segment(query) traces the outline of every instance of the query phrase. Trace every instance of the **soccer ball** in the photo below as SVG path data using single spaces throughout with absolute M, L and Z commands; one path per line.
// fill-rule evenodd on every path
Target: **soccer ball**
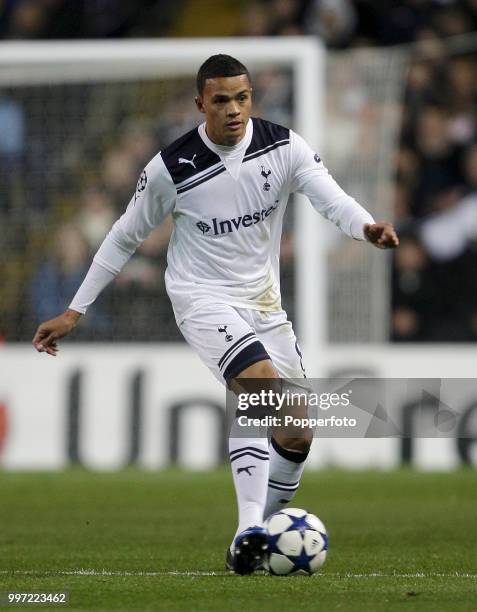
M 328 537 L 325 527 L 319 518 L 302 509 L 286 508 L 269 516 L 264 525 L 267 530 L 269 545 L 265 567 L 271 575 L 294 575 L 301 574 L 310 575 L 316 572 L 323 564 L 326 558 L 328 546 Z

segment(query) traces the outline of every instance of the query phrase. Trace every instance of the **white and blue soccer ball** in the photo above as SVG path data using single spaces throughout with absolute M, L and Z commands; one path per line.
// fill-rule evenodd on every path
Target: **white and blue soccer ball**
M 328 548 L 328 536 L 324 525 L 318 517 L 302 509 L 287 508 L 270 515 L 263 526 L 267 529 L 269 545 L 265 567 L 273 575 L 294 575 L 301 574 L 310 575 L 316 572 L 325 562 Z

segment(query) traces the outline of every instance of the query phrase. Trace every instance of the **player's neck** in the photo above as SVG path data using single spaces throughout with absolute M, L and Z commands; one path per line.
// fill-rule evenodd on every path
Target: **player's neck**
M 241 135 L 226 137 L 222 136 L 212 133 L 206 122 L 205 127 L 205 132 L 210 141 L 215 145 L 222 147 L 234 147 L 238 145 L 246 137 L 247 131 L 245 130 Z

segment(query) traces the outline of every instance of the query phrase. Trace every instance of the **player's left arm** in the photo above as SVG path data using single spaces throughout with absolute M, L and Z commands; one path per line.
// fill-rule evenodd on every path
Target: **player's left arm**
M 291 192 L 297 192 L 306 195 L 316 210 L 325 218 L 329 220 L 350 237 L 356 240 L 366 240 L 378 248 L 383 249 L 398 247 L 399 242 L 396 232 L 392 224 L 385 222 L 376 222 L 370 213 L 340 187 L 329 173 L 320 158 L 299 135 L 290 130 L 290 175 Z

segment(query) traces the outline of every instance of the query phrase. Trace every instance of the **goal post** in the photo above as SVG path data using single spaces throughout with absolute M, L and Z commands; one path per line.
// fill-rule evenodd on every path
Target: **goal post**
M 122 82 L 184 77 L 193 79 L 201 62 L 211 54 L 226 53 L 237 57 L 253 70 L 277 66 L 292 70 L 293 78 L 293 128 L 305 138 L 312 147 L 319 151 L 323 136 L 324 49 L 316 39 L 311 37 L 286 37 L 279 38 L 170 39 L 152 40 L 49 42 L 8 42 L 0 44 L 0 92 L 5 88 L 21 88 L 27 86 L 49 86 L 68 84 Z M 326 340 L 326 263 L 325 242 L 322 238 L 321 220 L 303 196 L 296 198 L 294 214 L 295 288 L 295 328 L 306 359 L 309 376 L 322 376 L 323 350 Z

